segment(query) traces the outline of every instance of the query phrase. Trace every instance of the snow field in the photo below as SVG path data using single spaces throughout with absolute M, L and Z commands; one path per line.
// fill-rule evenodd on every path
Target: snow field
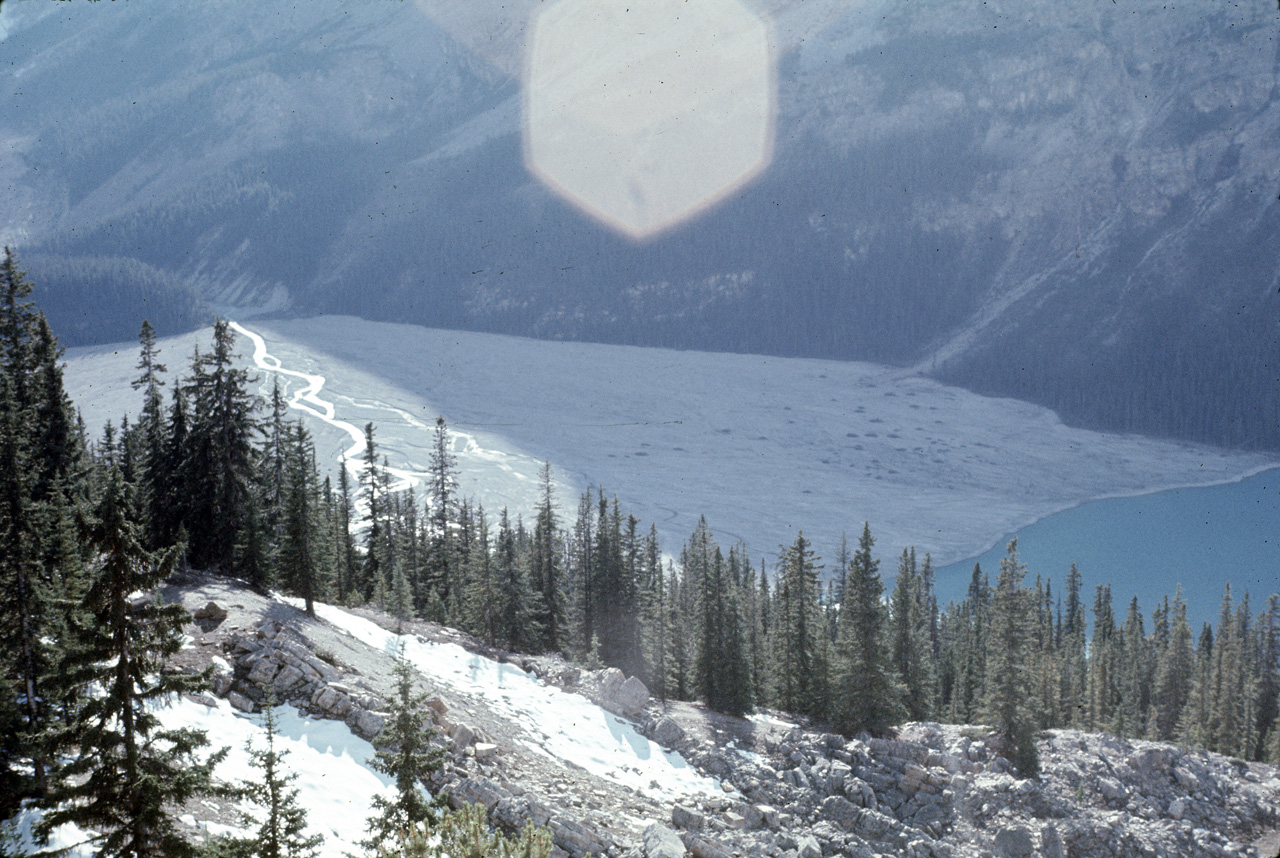
M 320 855 L 341 858 L 349 854 L 362 854 L 358 843 L 364 838 L 372 798 L 394 787 L 393 781 L 369 768 L 375 752 L 371 743 L 351 733 L 345 723 L 302 716 L 295 708 L 283 705 L 276 708 L 277 748 L 287 753 L 282 765 L 298 777 L 292 786 L 299 790 L 298 802 L 307 812 L 309 831 L 325 835 Z M 261 770 L 251 767 L 246 742 L 252 739 L 256 749 L 265 747 L 265 733 L 261 715 L 243 715 L 222 699 L 213 708 L 188 699 L 180 699 L 157 713 L 167 728 L 185 727 L 206 731 L 212 749 L 229 746 L 228 756 L 215 772 L 220 779 L 234 783 L 261 779 Z M 226 826 L 209 826 L 210 833 L 222 833 Z
M 698 774 L 680 754 L 667 752 L 638 732 L 632 724 L 607 712 L 585 698 L 545 684 L 519 668 L 474 654 L 455 644 L 428 642 L 416 637 L 397 636 L 372 622 L 332 606 L 315 604 L 317 615 L 368 645 L 395 654 L 403 644 L 405 658 L 430 681 L 457 692 L 482 698 L 488 709 L 520 726 L 528 733 L 527 747 L 554 760 L 577 766 L 596 777 L 613 782 L 651 798 L 670 800 L 689 794 L 725 795 L 719 780 Z
M 344 723 L 303 717 L 293 707 L 277 707 L 277 748 L 289 754 L 282 763 L 287 771 L 297 774 L 298 804 L 306 810 L 309 831 L 325 835 L 320 854 L 324 858 L 338 858 L 361 853 L 359 842 L 364 838 L 372 797 L 391 789 L 394 782 L 368 767 L 375 751 L 370 743 L 351 733 Z M 183 697 L 160 708 L 156 711 L 165 729 L 188 728 L 205 731 L 212 751 L 228 746 L 228 755 L 214 773 L 221 780 L 232 784 L 261 779 L 261 771 L 251 766 L 246 744 L 252 738 L 256 749 L 266 746 L 261 714 L 248 716 L 233 709 L 224 699 L 212 707 Z M 68 858 L 92 858 L 94 851 L 86 842 L 86 834 L 73 826 L 62 826 L 50 838 L 50 847 L 69 849 Z M 30 833 L 39 815 L 29 811 L 20 816 L 15 827 L 21 847 L 33 851 L 36 847 Z M 210 835 L 250 833 L 242 829 L 218 823 L 200 824 Z M 186 813 L 182 820 L 195 825 L 195 816 Z M 244 809 L 253 812 L 258 809 L 246 804 Z

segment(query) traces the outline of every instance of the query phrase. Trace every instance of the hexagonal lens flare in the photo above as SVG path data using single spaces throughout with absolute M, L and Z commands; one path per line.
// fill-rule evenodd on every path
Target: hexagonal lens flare
M 525 157 L 530 170 L 561 195 L 599 220 L 636 238 L 646 238 L 707 208 L 755 176 L 766 166 L 772 154 L 775 79 L 766 23 L 737 0 L 560 0 L 535 15 L 524 101 Z

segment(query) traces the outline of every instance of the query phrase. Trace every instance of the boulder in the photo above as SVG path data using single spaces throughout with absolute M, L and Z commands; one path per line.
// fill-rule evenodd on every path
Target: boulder
M 801 836 L 796 839 L 797 844 L 796 849 L 799 858 L 822 858 L 822 850 L 820 845 L 816 838 L 811 835 L 806 834 Z
M 364 738 L 371 739 L 381 732 L 386 720 L 386 715 L 368 710 L 363 710 L 357 717 L 354 726 L 355 731 Z
M 649 694 L 647 687 L 637 677 L 630 677 L 602 693 L 602 706 L 609 711 L 628 717 L 632 717 L 640 713 L 648 702 Z
M 847 830 L 852 829 L 859 815 L 859 809 L 842 796 L 829 796 L 819 804 L 819 814 L 824 818 Z
M 548 826 L 551 830 L 554 844 L 574 858 L 579 858 L 590 855 L 603 855 L 611 845 L 595 832 L 576 820 L 554 816 L 548 820 Z
M 1066 851 L 1061 837 L 1056 827 L 1052 824 L 1046 824 L 1041 832 L 1040 841 L 1040 858 L 1066 858 Z
M 486 761 L 491 759 L 496 755 L 497 749 L 496 744 L 479 742 L 474 745 L 474 754 L 477 761 Z
M 995 853 L 1002 858 L 1031 858 L 1034 854 L 1034 848 L 1031 835 L 1027 829 L 1020 827 L 1011 827 L 997 832 L 995 839 Z
M 669 717 L 663 716 L 651 727 L 650 738 L 662 747 L 673 748 L 685 740 L 686 732 L 676 721 Z
M 466 804 L 481 804 L 488 810 L 494 807 L 500 800 L 510 797 L 510 792 L 491 780 L 481 777 L 462 779 L 452 786 L 448 795 L 449 804 L 454 808 L 459 808 Z
M 722 845 L 714 841 L 691 834 L 684 834 L 683 843 L 694 858 L 732 858 L 732 853 Z
M 453 730 L 451 736 L 457 748 L 463 749 L 471 745 L 476 738 L 476 731 L 470 726 L 463 724 L 457 724 Z
M 232 707 L 247 713 L 252 713 L 255 708 L 255 704 L 245 696 L 235 691 L 230 691 L 226 698 Z
M 272 684 L 281 695 L 287 694 L 306 681 L 301 669 L 293 665 L 286 665 L 275 677 Z
M 279 669 L 279 665 L 272 659 L 264 657 L 255 661 L 250 672 L 246 678 L 249 683 L 265 688 L 271 685 Z
M 1103 777 L 1098 779 L 1098 786 L 1104 798 L 1109 802 L 1119 803 L 1127 799 L 1129 793 L 1124 786 L 1117 780 Z
M 674 804 L 672 808 L 671 819 L 672 824 L 677 828 L 689 830 L 696 830 L 701 828 L 704 821 L 702 814 L 681 804 Z
M 228 615 L 227 610 L 223 608 L 213 601 L 209 601 L 206 605 L 194 611 L 192 615 L 194 619 L 210 623 L 215 626 L 225 620 Z
M 653 822 L 645 828 L 642 837 L 644 855 L 648 858 L 684 858 L 686 850 L 684 845 L 674 830 L 657 822 Z

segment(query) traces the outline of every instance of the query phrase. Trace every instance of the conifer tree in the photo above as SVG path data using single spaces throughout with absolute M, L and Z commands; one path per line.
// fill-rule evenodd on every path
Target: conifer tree
M 519 549 L 517 532 L 511 526 L 508 511 L 504 508 L 501 515 L 493 564 L 493 573 L 496 590 L 495 612 L 496 636 L 501 645 L 513 650 L 528 651 L 536 648 L 543 640 L 538 618 L 546 615 L 541 611 L 539 596 L 530 584 Z
M 0 650 L 6 654 L 4 700 L 11 713 L 20 712 L 20 718 L 7 718 L 6 732 L 0 736 L 0 745 L 8 749 L 11 757 L 23 756 L 19 749 L 29 745 L 20 734 L 30 737 L 44 728 L 41 683 L 49 668 L 50 648 L 46 636 L 50 596 L 41 577 L 39 533 L 35 530 L 35 504 L 31 496 L 31 469 L 10 373 L 0 374 L 0 576 Z M 38 791 L 44 789 L 45 763 L 38 753 L 33 762 L 35 769 L 34 786 Z
M 1273 739 L 1274 725 L 1280 712 L 1280 595 L 1273 594 L 1267 600 L 1266 607 L 1259 615 L 1255 626 L 1258 637 L 1255 650 L 1254 685 L 1257 690 L 1256 725 L 1257 741 L 1249 759 L 1261 760 L 1266 758 L 1268 745 Z
M 1140 608 L 1136 596 L 1131 600 L 1125 621 L 1119 632 L 1117 665 L 1119 669 L 1118 683 L 1120 687 L 1119 699 L 1111 724 L 1111 731 L 1117 735 L 1142 737 L 1148 718 L 1150 702 L 1151 676 L 1151 661 Z
M 280 572 L 289 589 L 304 599 L 306 615 L 315 617 L 314 601 L 320 596 L 320 572 L 316 560 L 317 524 L 315 514 L 316 495 L 313 450 L 309 433 L 299 420 L 288 434 L 289 452 L 286 469 L 286 491 L 283 515 L 280 555 Z
M 1205 622 L 1197 642 L 1194 670 L 1188 699 L 1179 719 L 1178 736 L 1180 743 L 1207 748 L 1210 740 L 1210 720 L 1213 698 L 1213 662 L 1214 638 L 1211 626 Z
M 745 652 L 741 617 L 737 602 L 737 586 L 720 550 L 713 540 L 704 518 L 700 518 L 699 523 L 682 553 L 685 584 L 697 588 L 700 632 L 695 669 L 695 680 L 702 697 L 711 708 L 733 715 L 744 715 L 752 705 L 750 671 Z
M 834 720 L 838 729 L 848 736 L 860 731 L 883 734 L 905 714 L 901 702 L 901 688 L 894 680 L 885 638 L 885 617 L 881 601 L 883 586 L 878 570 L 879 562 L 871 556 L 874 540 L 867 522 L 864 527 L 846 577 L 845 594 L 836 652 L 838 678 L 833 694 Z
M 182 647 L 181 625 L 189 617 L 180 605 L 163 605 L 151 597 L 136 597 L 155 588 L 173 568 L 174 550 L 157 557 L 143 547 L 134 521 L 131 495 L 118 469 L 111 470 L 90 538 L 99 555 L 83 607 L 87 620 L 76 620 L 71 627 L 73 641 L 60 670 L 68 687 L 84 689 L 96 684 L 100 694 L 84 695 L 68 726 L 52 737 L 60 751 L 73 755 L 45 802 L 50 809 L 37 829 L 43 835 L 68 822 L 97 832 L 93 837 L 99 855 L 133 858 L 192 855 L 195 851 L 177 833 L 171 808 L 212 789 L 212 770 L 226 752 L 217 752 L 202 762 L 196 756 L 207 744 L 203 732 L 186 729 L 164 730 L 147 703 L 203 688 L 204 678 L 167 674 L 160 667 Z
M 245 858 L 314 858 L 325 838 L 320 834 L 307 835 L 307 812 L 298 802 L 299 789 L 291 786 L 297 779 L 297 774 L 286 769 L 285 762 L 288 752 L 276 748 L 278 733 L 275 701 L 272 695 L 263 711 L 264 747 L 259 747 L 250 739 L 246 747 L 252 767 L 261 771 L 261 780 L 247 782 L 243 787 L 244 796 L 263 811 L 263 817 L 260 823 L 254 815 L 244 814 L 244 824 L 258 826 L 256 836 L 237 842 L 230 851 L 235 855 L 244 854 Z
M 194 397 L 194 414 L 188 442 L 193 474 L 186 486 L 192 500 L 191 516 L 188 525 L 192 560 L 198 566 L 209 566 L 225 571 L 231 569 L 234 549 L 255 474 L 254 436 L 260 431 L 256 417 L 257 400 L 248 390 L 249 376 L 247 370 L 234 367 L 235 334 L 224 319 L 215 321 L 213 349 L 209 355 L 197 358 L 190 384 Z
M 368 523 L 365 533 L 365 556 L 360 572 L 361 580 L 357 588 L 362 600 L 372 600 L 381 607 L 385 605 L 387 583 L 383 566 L 384 535 L 386 527 L 384 520 L 385 516 L 387 475 L 379 466 L 375 437 L 375 425 L 371 421 L 365 425 L 365 448 L 360 478 L 365 494 L 366 514 L 364 518 Z
M 338 557 L 336 586 L 338 598 L 345 603 L 353 601 L 358 588 L 358 568 L 355 550 L 355 544 L 351 530 L 351 522 L 354 509 L 349 472 L 344 457 L 340 463 L 336 518 L 336 540 L 338 544 Z
M 1093 633 L 1090 646 L 1088 689 L 1088 718 L 1085 726 L 1091 730 L 1105 728 L 1112 720 L 1118 698 L 1117 683 L 1117 630 L 1112 609 L 1111 589 L 1109 585 L 1099 585 L 1095 592 Z
M 538 649 L 554 651 L 563 647 L 564 597 L 562 591 L 560 551 L 550 466 L 549 461 L 544 463 L 540 475 L 542 494 L 535 521 L 530 564 L 530 580 L 539 597 L 537 605 L 541 613 L 536 617 L 543 636 Z
M 912 720 L 924 720 L 930 717 L 933 709 L 933 666 L 931 637 L 928 618 L 925 614 L 929 600 L 924 583 L 919 577 L 914 548 L 903 550 L 890 603 L 889 632 L 891 663 L 904 689 L 904 700 L 908 717 Z
M 139 333 L 140 357 L 136 367 L 141 374 L 130 383 L 135 390 L 142 389 L 144 398 L 139 427 L 144 440 L 143 460 L 141 465 L 139 485 L 140 503 L 146 528 L 147 547 L 154 548 L 160 545 L 152 519 L 163 519 L 164 513 L 160 507 L 165 495 L 163 485 L 165 475 L 162 469 L 164 462 L 165 421 L 161 374 L 167 371 L 167 367 L 159 361 L 160 350 L 156 343 L 155 332 L 149 321 L 144 320 Z
M 450 526 L 455 509 L 456 477 L 456 461 L 452 453 L 452 443 L 443 417 L 437 417 L 429 465 L 429 485 L 427 528 L 428 538 L 424 572 L 428 589 L 434 590 L 446 609 L 461 595 L 455 586 L 457 574 L 455 548 Z
M 500 639 L 499 601 L 505 596 L 495 575 L 494 565 L 503 562 L 491 554 L 487 527 L 482 507 L 478 512 L 477 547 L 469 556 L 470 570 L 468 584 L 466 622 L 468 630 L 491 646 L 501 645 L 509 649 L 515 649 L 511 642 L 513 629 L 502 628 L 505 633 Z M 510 544 L 511 562 L 515 566 L 515 554 L 514 536 L 510 532 L 507 510 L 503 508 L 499 536 L 499 554 L 503 551 L 504 534 Z M 521 593 L 510 594 L 513 601 L 520 598 Z
M 992 600 L 991 613 L 991 632 L 987 657 L 988 692 L 986 702 L 986 711 L 997 734 L 1007 743 L 1015 769 L 1024 777 L 1036 777 L 1039 771 L 1038 754 L 1035 743 L 1036 726 L 1029 706 L 1031 683 L 1028 667 L 1028 640 L 1030 632 L 1027 595 L 1022 585 L 1026 570 L 1018 558 L 1016 537 L 1009 542 Z
M 642 600 L 641 608 L 643 612 L 642 635 L 646 667 L 645 680 L 652 694 L 664 703 L 669 695 L 668 663 L 670 646 L 669 633 L 669 615 L 670 607 L 665 578 L 661 564 L 656 526 L 652 524 L 645 539 L 643 550 Z
M 376 754 L 371 763 L 374 769 L 395 779 L 395 797 L 375 796 L 372 802 L 376 812 L 368 822 L 369 837 L 362 845 L 373 851 L 393 842 L 399 833 L 425 822 L 434 824 L 438 818 L 439 802 L 425 796 L 421 783 L 444 764 L 444 750 L 430 743 L 435 731 L 428 726 L 424 705 L 427 695 L 414 691 L 414 670 L 406 658 L 402 647 L 397 656 L 395 671 L 396 691 L 390 705 L 390 716 L 383 729 L 374 740 Z
M 1088 700 L 1087 623 L 1084 604 L 1081 597 L 1082 589 L 1082 577 L 1076 565 L 1072 563 L 1067 574 L 1065 604 L 1063 610 L 1062 630 L 1059 652 L 1059 675 L 1061 682 L 1061 698 L 1065 723 L 1072 726 L 1082 726 L 1087 723 Z
M 1192 634 L 1187 618 L 1187 609 L 1179 586 L 1173 604 L 1173 616 L 1167 640 L 1159 656 L 1153 692 L 1152 706 L 1148 726 L 1148 736 L 1159 741 L 1175 741 L 1177 726 L 1190 695 L 1195 666 L 1191 640 Z

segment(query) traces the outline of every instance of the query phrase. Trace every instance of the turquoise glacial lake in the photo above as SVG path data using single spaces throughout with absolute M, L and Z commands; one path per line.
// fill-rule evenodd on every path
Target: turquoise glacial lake
M 1280 471 L 1266 471 L 1236 483 L 1169 490 L 1147 495 L 1094 501 L 1047 517 L 1017 532 L 1018 553 L 1028 569 L 1028 585 L 1038 575 L 1051 580 L 1056 602 L 1071 564 L 1075 562 L 1083 578 L 1083 599 L 1091 614 L 1096 586 L 1110 583 L 1116 621 L 1122 621 L 1132 597 L 1137 596 L 1149 632 L 1151 612 L 1165 593 L 1171 597 L 1180 582 L 1192 625 L 1197 632 L 1202 622 L 1216 622 L 1225 584 L 1230 583 L 1234 604 L 1248 591 L 1255 615 L 1269 595 L 1280 591 Z M 980 564 L 994 586 L 1011 533 L 986 554 L 938 569 L 937 581 L 940 606 L 964 597 L 975 561 Z

